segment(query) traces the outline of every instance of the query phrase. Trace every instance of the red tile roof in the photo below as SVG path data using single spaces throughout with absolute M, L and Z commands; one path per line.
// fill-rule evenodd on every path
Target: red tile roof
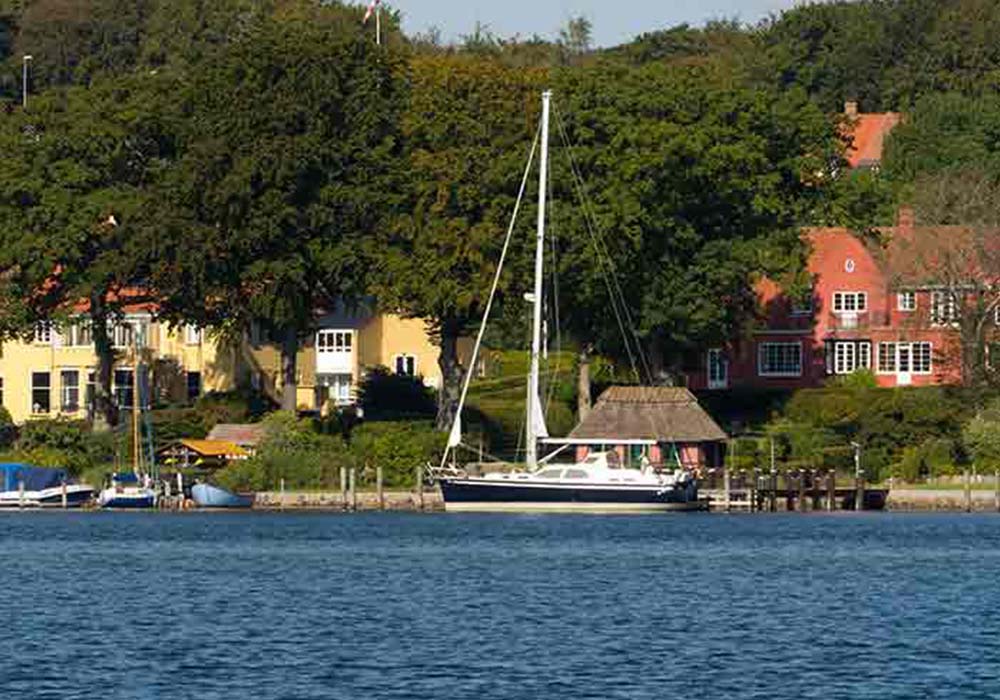
M 847 151 L 847 159 L 851 168 L 870 167 L 879 163 L 882 158 L 885 139 L 892 130 L 901 120 L 901 114 L 892 112 L 882 113 L 859 114 L 847 117 L 850 128 L 848 135 L 852 141 Z

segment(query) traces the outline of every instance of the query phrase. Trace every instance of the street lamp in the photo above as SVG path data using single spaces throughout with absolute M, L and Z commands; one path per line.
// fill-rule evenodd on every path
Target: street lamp
M 33 58 L 31 55 L 25 54 L 22 60 L 22 107 L 26 110 L 28 99 L 28 67 Z

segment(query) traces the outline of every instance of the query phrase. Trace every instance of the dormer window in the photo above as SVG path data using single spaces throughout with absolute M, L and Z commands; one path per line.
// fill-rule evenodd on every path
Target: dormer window
M 917 309 L 916 291 L 905 291 L 897 294 L 897 310 L 904 312 L 911 312 Z

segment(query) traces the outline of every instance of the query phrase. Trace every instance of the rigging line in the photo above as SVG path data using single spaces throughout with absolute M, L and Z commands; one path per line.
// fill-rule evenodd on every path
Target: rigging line
M 608 251 L 604 234 L 592 205 L 586 196 L 586 190 L 584 182 L 572 153 L 572 146 L 564 123 L 561 114 L 557 109 L 556 114 L 557 126 L 566 148 L 572 171 L 576 179 L 586 219 L 589 215 L 589 224 L 597 230 L 595 245 L 599 250 L 603 249 L 607 265 L 611 271 L 609 276 L 617 292 L 626 321 L 636 346 L 636 350 L 648 379 L 651 384 L 653 379 L 651 370 L 636 329 L 634 320 L 628 306 L 618 277 L 615 273 L 613 259 Z M 638 379 L 638 372 L 633 363 L 633 371 Z
M 556 112 L 557 127 L 566 146 L 573 180 L 584 214 L 584 222 L 594 248 L 602 278 L 608 290 L 609 299 L 620 332 L 633 374 L 639 379 L 639 375 L 628 332 L 625 327 L 619 303 L 624 306 L 624 299 L 620 301 L 610 280 L 613 276 L 613 268 L 611 272 L 606 268 L 612 266 L 606 258 L 610 258 L 606 250 L 602 248 L 602 243 L 599 239 L 590 218 L 587 201 L 582 187 L 582 178 L 577 169 L 569 148 L 569 142 L 564 129 L 560 114 Z
M 560 302 L 559 298 L 557 252 L 557 242 L 558 234 L 553 213 L 555 199 L 553 193 L 552 176 L 550 169 L 548 185 L 548 212 L 551 254 L 552 300 L 552 306 L 556 340 L 556 354 L 555 367 L 548 372 L 552 375 L 552 379 L 548 381 L 545 412 L 547 414 L 553 400 L 560 375 L 561 365 L 561 324 L 559 312 Z
M 651 384 L 652 382 L 652 373 L 646 357 L 636 328 L 617 274 L 615 270 L 614 262 L 607 246 L 604 233 L 594 210 L 594 206 L 586 196 L 586 186 L 572 153 L 572 147 L 561 114 L 557 113 L 558 126 L 562 137 L 567 147 L 568 157 L 577 180 L 585 215 L 589 217 L 589 224 L 597 231 L 595 246 L 603 251 L 606 258 L 605 262 L 610 271 L 609 276 L 615 288 L 627 326 L 631 332 L 635 343 L 635 349 Z M 640 375 L 637 370 L 633 364 L 633 371 L 638 380 Z
M 454 421 L 461 421 L 461 412 L 466 399 L 486 327 L 487 322 L 497 291 L 505 259 L 507 255 L 523 197 L 541 132 L 540 124 L 534 138 L 520 186 L 518 195 L 508 228 L 484 313 L 464 381 Z M 447 448 L 443 451 L 440 467 L 444 467 L 451 448 Z

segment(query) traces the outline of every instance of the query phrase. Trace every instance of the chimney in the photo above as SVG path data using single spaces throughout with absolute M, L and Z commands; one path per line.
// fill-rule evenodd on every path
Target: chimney
M 846 101 L 844 107 L 844 113 L 848 116 L 853 117 L 857 116 L 858 112 L 858 103 L 855 101 Z

